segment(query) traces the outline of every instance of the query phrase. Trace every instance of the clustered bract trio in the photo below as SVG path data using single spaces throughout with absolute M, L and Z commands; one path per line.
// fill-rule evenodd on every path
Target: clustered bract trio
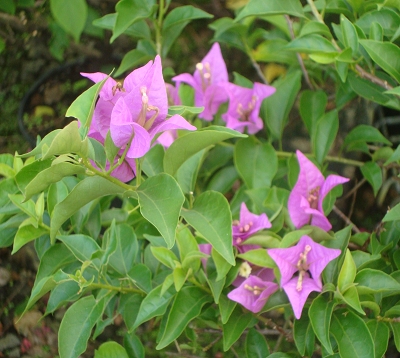
M 136 176 L 136 160 L 144 156 L 155 142 L 168 148 L 177 137 L 177 130 L 197 130 L 194 126 L 181 116 L 177 114 L 168 117 L 168 104 L 180 105 L 179 86 L 183 83 L 194 88 L 194 104 L 198 107 L 204 107 L 198 118 L 211 122 L 222 104 L 228 102 L 227 111 L 220 116 L 225 122 L 227 127 L 242 133 L 255 134 L 263 128 L 263 121 L 258 114 L 263 100 L 275 92 L 275 88 L 261 83 L 255 83 L 253 88 L 246 88 L 229 82 L 227 69 L 219 46 L 216 42 L 202 61 L 197 64 L 193 75 L 186 73 L 173 77 L 176 86 L 164 82 L 160 57 L 133 71 L 120 83 L 102 73 L 81 73 L 96 83 L 106 80 L 100 92 L 89 129 L 88 136 L 104 144 L 108 135 L 119 150 L 114 163 L 107 163 L 105 170 L 118 179 L 126 183 Z M 276 278 L 273 269 L 257 267 L 245 261 L 241 263 L 238 276 L 233 283 L 234 289 L 228 294 L 228 298 L 239 303 L 256 314 L 262 310 L 269 297 L 281 287 L 286 292 L 296 318 L 299 319 L 309 294 L 314 291 L 322 292 L 321 273 L 328 264 L 340 255 L 340 250 L 327 248 L 315 242 L 309 236 L 303 235 L 294 247 L 267 249 L 268 254 L 276 264 L 280 277 Z M 289 196 L 288 203 L 288 213 L 296 230 L 306 225 L 314 225 L 328 232 L 332 226 L 325 215 L 322 204 L 325 197 L 332 188 L 349 180 L 337 175 L 329 175 L 326 179 L 313 162 L 298 150 L 296 153 L 300 169 L 298 179 Z M 233 244 L 239 254 L 261 247 L 253 244 L 246 244 L 246 240 L 258 232 L 271 227 L 271 223 L 265 213 L 257 215 L 249 211 L 245 203 L 241 203 L 239 220 L 234 220 L 232 228 Z M 212 248 L 210 244 L 200 244 L 199 248 L 205 255 L 210 255 Z

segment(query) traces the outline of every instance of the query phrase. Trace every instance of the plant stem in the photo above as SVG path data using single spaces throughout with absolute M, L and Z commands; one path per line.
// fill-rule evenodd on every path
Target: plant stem
M 89 289 L 93 289 L 91 290 L 98 289 L 104 289 L 112 291 L 116 291 L 122 293 L 138 293 L 142 295 L 145 295 L 145 293 L 139 289 L 131 288 L 118 287 L 106 284 L 96 283 L 92 283 L 86 287 Z
M 159 6 L 158 17 L 155 28 L 156 28 L 156 49 L 157 53 L 161 56 L 162 44 L 162 35 L 161 33 L 164 15 L 166 9 L 165 6 L 164 0 L 160 0 L 159 2 Z
M 89 170 L 94 173 L 94 174 L 104 178 L 128 191 L 133 191 L 137 188 L 130 185 L 126 184 L 115 178 L 93 167 L 87 158 L 81 158 L 83 159 L 83 163 L 86 167 Z
M 342 158 L 343 157 L 326 156 L 325 159 L 326 160 L 330 162 L 335 162 L 353 166 L 360 167 L 364 165 L 364 162 L 350 159 Z M 278 157 L 285 158 L 291 157 L 294 154 L 290 152 L 278 151 L 276 153 Z M 305 155 L 308 157 L 313 156 L 308 154 Z
M 300 54 L 301 53 L 296 52 L 297 59 L 299 63 L 301 69 L 305 80 L 308 86 L 311 90 L 314 90 L 314 88 L 311 82 L 306 68 L 304 64 L 304 62 Z M 292 40 L 296 39 L 295 38 L 292 21 L 288 15 L 285 15 L 285 18 L 288 25 L 289 30 Z

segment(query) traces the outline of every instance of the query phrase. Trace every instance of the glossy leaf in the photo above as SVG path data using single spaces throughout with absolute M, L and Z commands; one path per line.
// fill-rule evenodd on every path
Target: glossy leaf
M 323 117 L 318 120 L 316 124 L 314 136 L 312 141 L 313 147 L 313 151 L 316 157 L 318 163 L 322 164 L 324 160 L 336 138 L 337 133 L 339 128 L 339 123 L 338 112 L 335 110 L 326 113 Z
M 228 351 L 231 346 L 238 340 L 244 331 L 249 325 L 253 320 L 254 318 L 252 314 L 248 312 L 244 312 L 239 306 L 236 306 L 229 318 L 226 324 L 223 325 L 223 347 L 224 351 Z
M 48 233 L 48 229 L 46 228 L 40 227 L 36 227 L 32 225 L 27 225 L 23 226 L 20 226 L 15 236 L 14 241 L 13 247 L 12 254 L 14 254 L 23 246 L 29 242 L 34 240 L 38 238 L 43 235 Z
M 140 340 L 135 334 L 131 333 L 127 333 L 124 337 L 124 346 L 130 358 L 145 358 L 145 350 L 143 345 Z
M 319 340 L 328 353 L 333 354 L 333 352 L 329 335 L 330 330 L 330 326 L 332 315 L 333 309 L 335 305 L 334 301 L 328 301 L 324 295 L 320 294 L 317 298 L 314 299 L 310 307 L 308 312 L 310 319 L 311 324 L 316 335 Z
M 278 161 L 275 150 L 270 143 L 259 144 L 252 136 L 248 138 L 239 140 L 235 146 L 234 159 L 237 170 L 244 181 L 248 189 L 263 187 L 270 187 L 278 168 Z
M 235 265 L 232 246 L 232 220 L 229 205 L 225 197 L 221 193 L 210 191 L 206 191 L 196 198 L 193 208 L 189 209 L 182 208 L 181 214 L 186 221 L 200 233 L 227 262 L 232 265 Z
M 88 340 L 91 334 L 92 329 L 103 313 L 103 306 L 92 296 L 87 296 L 74 303 L 65 313 L 60 325 L 58 336 L 60 358 L 76 358 L 86 350 Z
M 129 70 L 131 70 L 139 66 L 144 64 L 153 59 L 153 56 L 143 51 L 137 49 L 133 49 L 125 54 L 122 60 L 120 65 L 115 73 L 115 77 L 121 76 L 125 72 Z
M 135 328 L 154 317 L 162 315 L 166 312 L 168 306 L 175 293 L 174 289 L 169 289 L 161 295 L 162 286 L 160 285 L 153 289 L 143 300 L 140 307 L 137 317 L 133 326 Z
M 273 139 L 281 139 L 282 133 L 287 121 L 289 113 L 294 103 L 301 86 L 301 81 L 302 75 L 299 70 L 287 75 L 284 79 L 274 82 L 274 85 L 277 91 L 272 95 L 264 100 L 262 106 L 262 116 Z M 278 102 L 280 105 L 276 105 Z
M 75 42 L 79 42 L 80 35 L 84 29 L 87 17 L 88 9 L 86 1 L 82 0 L 71 0 L 66 2 L 62 0 L 50 0 L 50 9 L 53 16 L 62 29 L 66 32 L 73 36 Z
M 168 53 L 170 48 L 176 39 L 180 34 L 189 22 L 196 19 L 207 18 L 212 18 L 213 16 L 202 10 L 191 5 L 184 5 L 175 8 L 168 13 L 164 20 L 162 30 L 163 43 L 162 44 L 162 53 L 164 58 Z
M 113 195 L 122 193 L 125 191 L 122 187 L 111 182 L 99 176 L 94 176 L 92 177 L 88 177 L 78 183 L 64 200 L 55 206 L 51 218 L 51 229 L 50 233 L 51 241 L 54 242 L 56 234 L 63 223 L 82 207 L 93 200 L 106 195 Z
M 129 358 L 129 357 L 124 347 L 123 347 L 119 344 L 117 342 L 111 341 L 110 342 L 106 342 L 101 344 L 98 350 L 95 350 L 94 358 Z
M 109 257 L 109 264 L 118 272 L 123 275 L 128 275 L 134 264 L 136 257 L 138 253 L 138 245 L 136 235 L 132 227 L 124 223 L 125 224 L 120 224 L 110 228 L 109 237 L 109 242 L 108 246 L 115 247 L 115 251 L 112 252 Z
M 372 40 L 360 40 L 360 43 L 375 62 L 383 69 L 393 77 L 396 81 L 400 83 L 400 48 L 394 44 L 389 42 L 383 42 Z
M 271 15 L 286 14 L 298 17 L 304 17 L 302 6 L 300 1 L 296 0 L 265 1 L 262 0 L 250 0 L 237 17 L 235 21 L 239 21 L 248 16 L 260 16 Z
M 163 172 L 163 165 L 164 151 L 163 147 L 159 144 L 157 144 L 152 147 L 146 154 L 143 158 L 142 165 L 142 169 L 143 171 L 146 175 L 148 177 L 154 176 Z
M 66 117 L 73 117 L 79 120 L 83 127 L 89 128 L 91 123 L 92 117 L 97 99 L 100 91 L 102 87 L 106 81 L 108 77 L 103 80 L 95 84 L 76 98 L 68 108 L 66 113 Z
M 270 354 L 268 346 L 266 341 L 263 335 L 256 330 L 255 328 L 251 328 L 248 332 L 246 336 L 245 344 L 246 358 L 265 358 Z
M 122 0 L 117 3 L 116 8 L 117 16 L 114 27 L 112 36 L 110 40 L 111 43 L 119 36 L 125 32 L 128 28 L 136 22 L 147 18 L 151 16 L 155 9 L 155 7 L 150 5 L 152 3 L 145 0 Z
M 148 178 L 137 190 L 141 212 L 144 218 L 145 218 L 156 227 L 163 237 L 167 244 L 168 248 L 170 248 L 174 245 L 175 239 L 175 232 L 178 222 L 180 211 L 184 201 L 184 196 L 179 186 L 173 177 L 164 173 L 162 173 L 155 176 Z
M 300 103 L 299 108 L 301 117 L 303 121 L 307 128 L 312 140 L 315 137 L 314 132 L 318 120 L 324 115 L 327 102 L 327 96 L 324 91 L 314 91 L 306 90 L 301 93 L 300 99 Z
M 343 40 L 345 48 L 351 48 L 354 55 L 355 54 L 356 54 L 358 50 L 358 45 L 359 47 L 357 32 L 353 24 L 343 15 L 341 15 L 340 19 L 341 23 L 341 27 L 343 38 Z
M 355 283 L 358 283 L 357 288 L 359 292 L 366 293 L 372 293 L 392 291 L 400 291 L 400 283 L 395 280 L 394 278 L 387 274 L 382 271 L 368 268 L 367 268 L 358 272 L 355 279 Z
M 399 220 L 400 220 L 400 204 L 398 204 L 389 210 L 388 211 L 382 220 L 384 222 Z
M 177 293 L 169 313 L 164 332 L 156 348 L 157 349 L 162 349 L 179 337 L 190 321 L 199 315 L 204 304 L 211 301 L 212 299 L 208 293 L 196 287 L 189 286 L 183 288 Z
M 86 157 L 88 153 L 89 149 L 88 139 L 81 140 L 78 127 L 78 121 L 73 121 L 65 127 L 56 135 L 48 148 L 43 155 L 42 159 L 50 158 L 55 155 L 74 153 L 78 154 L 81 156 Z
M 301 318 L 295 320 L 293 330 L 293 335 L 295 342 L 297 348 L 301 356 L 311 356 L 314 351 L 315 339 L 315 335 L 311 324 L 308 315 L 303 314 Z
M 374 195 L 375 197 L 382 185 L 383 179 L 382 170 L 377 163 L 373 162 L 367 162 L 360 168 L 362 173 L 365 178 L 371 185 L 373 189 Z
M 49 186 L 53 183 L 60 181 L 64 176 L 83 174 L 85 173 L 86 169 L 82 166 L 77 165 L 66 162 L 62 162 L 53 165 L 46 169 L 44 169 L 33 178 L 25 188 L 25 196 L 26 200 L 30 198 L 35 194 L 44 191 Z
M 165 172 L 171 175 L 174 175 L 182 164 L 193 155 L 201 150 L 219 142 L 223 141 L 230 138 L 241 137 L 247 137 L 247 136 L 236 131 L 223 127 L 215 126 L 211 126 L 206 128 L 188 133 L 183 136 L 176 139 L 166 151 L 164 159 L 164 168 Z
M 316 34 L 310 34 L 305 36 L 297 38 L 291 41 L 285 48 L 285 49 L 297 52 L 300 52 L 310 54 L 331 54 L 335 55 L 338 54 L 337 50 L 330 41 L 320 35 Z
M 390 335 L 390 331 L 387 325 L 383 322 L 375 320 L 371 320 L 367 322 L 367 326 L 371 334 L 375 347 L 375 358 L 382 358 L 385 354 L 387 350 Z
M 374 343 L 370 333 L 364 321 L 351 311 L 350 311 L 345 314 L 335 313 L 332 317 L 331 332 L 338 344 L 340 356 L 343 358 L 354 358 L 358 357 L 367 358 L 375 358 L 375 352 Z
M 196 183 L 198 173 L 201 165 L 207 152 L 207 149 L 203 149 L 191 157 L 183 163 L 177 171 L 175 176 L 184 194 L 188 194 L 194 191 Z
M 345 293 L 346 288 L 350 287 L 348 286 L 353 283 L 356 276 L 356 266 L 349 250 L 347 248 L 344 261 L 338 277 L 338 286 L 341 293 Z

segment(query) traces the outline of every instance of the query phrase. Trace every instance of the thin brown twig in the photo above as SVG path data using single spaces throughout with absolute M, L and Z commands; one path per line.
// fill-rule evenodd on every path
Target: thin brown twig
M 376 76 L 364 70 L 361 66 L 357 64 L 355 68 L 356 68 L 356 70 L 361 77 L 367 79 L 371 82 L 380 86 L 386 89 L 387 90 L 393 89 L 393 86 L 389 85 L 387 81 L 383 80 Z
M 361 233 L 361 232 L 357 226 L 344 214 L 341 210 L 334 205 L 333 210 L 347 225 L 351 225 L 352 227 L 352 231 L 356 233 Z
M 314 87 L 311 82 L 306 68 L 304 64 L 304 62 L 300 54 L 301 53 L 296 52 L 297 59 L 299 63 L 301 69 L 306 82 L 308 86 L 311 90 L 314 90 Z M 284 15 L 286 22 L 287 22 L 291 38 L 292 38 L 293 41 L 295 38 L 292 21 L 288 15 Z
M 345 200 L 354 194 L 366 181 L 366 179 L 364 178 L 362 178 L 348 193 L 339 199 L 338 198 L 337 202 L 341 202 Z

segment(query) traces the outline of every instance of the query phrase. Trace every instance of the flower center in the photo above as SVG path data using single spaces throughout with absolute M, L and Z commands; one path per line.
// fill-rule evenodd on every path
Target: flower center
M 159 113 L 159 108 L 155 106 L 149 104 L 149 99 L 147 95 L 147 87 L 143 86 L 139 88 L 142 95 L 142 108 L 138 118 L 137 123 L 143 127 L 147 130 L 149 130 L 153 124 Z M 145 119 L 147 118 L 147 112 L 151 112 L 149 111 L 155 111 L 155 112 L 149 119 Z
M 112 87 L 112 91 L 113 97 L 117 91 L 126 92 L 124 88 L 123 87 L 123 83 L 119 81 L 117 81 L 115 86 Z
M 247 108 L 244 108 L 242 104 L 243 103 L 239 103 L 236 110 L 239 115 L 239 120 L 244 122 L 249 121 L 249 118 L 251 113 L 255 107 L 257 99 L 257 96 L 253 95 L 251 101 L 248 103 Z
M 307 199 L 309 203 L 311 208 L 316 209 L 318 208 L 318 203 L 320 187 L 318 185 L 317 187 L 309 191 L 308 197 Z
M 239 271 L 239 275 L 242 277 L 248 278 L 251 273 L 252 270 L 251 267 L 248 262 L 244 261 L 240 266 Z
M 299 259 L 297 263 L 297 267 L 299 271 L 297 286 L 296 287 L 297 291 L 301 291 L 302 289 L 303 278 L 305 277 L 309 268 L 309 264 L 307 262 L 307 256 L 310 251 L 311 251 L 311 247 L 310 245 L 306 245 L 304 249 L 304 252 L 299 254 Z
M 259 296 L 262 292 L 264 289 L 260 287 L 255 285 L 256 286 L 251 286 L 247 284 L 245 284 L 244 287 L 246 290 L 252 291 L 255 296 Z
M 211 70 L 210 65 L 207 61 L 206 63 L 197 63 L 196 68 L 199 72 L 201 80 L 201 84 L 203 92 L 211 85 Z

